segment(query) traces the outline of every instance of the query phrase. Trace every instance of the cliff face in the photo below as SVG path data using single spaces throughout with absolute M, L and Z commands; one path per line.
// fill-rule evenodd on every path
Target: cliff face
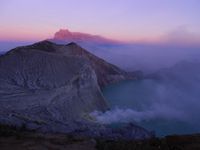
M 96 56 L 84 49 L 75 43 L 73 43 L 73 42 L 66 45 L 58 45 L 48 41 L 44 41 L 32 45 L 27 47 L 33 49 L 38 49 L 43 51 L 50 52 L 63 55 L 64 56 L 71 56 L 80 57 L 86 60 L 95 72 L 96 74 L 98 83 L 100 87 L 103 87 L 109 84 L 121 81 L 122 80 L 131 79 L 135 79 L 138 77 L 137 73 L 133 74 L 128 73 L 122 70 L 116 66 L 111 64 Z
M 0 57 L 0 121 L 7 123 L 15 123 L 19 120 L 42 122 L 46 123 L 50 120 L 64 122 L 83 117 L 84 114 L 95 110 L 105 111 L 107 107 L 97 82 L 96 74 L 87 60 L 82 57 L 69 55 L 62 55 L 56 52 L 57 46 L 51 43 L 43 42 L 30 46 L 17 48 Z
M 76 44 L 75 43 L 71 43 L 66 46 L 59 49 L 59 52 L 63 54 L 64 55 L 69 55 L 82 57 L 86 59 L 94 70 L 97 76 L 98 84 L 101 86 L 99 87 L 103 87 L 109 84 L 123 80 L 136 78 L 136 76 L 132 75 L 109 63 L 100 58 L 99 58 L 92 54 L 87 51 Z
M 4 122 L 10 124 L 18 122 L 16 121 L 42 122 L 46 123 L 50 120 L 62 122 L 83 118 L 86 114 L 95 110 L 105 111 L 107 107 L 106 103 L 102 95 L 99 85 L 102 87 L 110 83 L 125 79 L 126 79 L 126 73 L 115 66 L 110 64 L 86 51 L 73 42 L 67 45 L 58 45 L 47 41 L 43 41 L 29 46 L 15 48 L 4 55 L 0 56 L 0 122 Z

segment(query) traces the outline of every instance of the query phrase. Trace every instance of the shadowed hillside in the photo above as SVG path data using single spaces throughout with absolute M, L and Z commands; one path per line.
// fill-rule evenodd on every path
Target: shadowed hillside
M 89 114 L 94 111 L 104 111 L 109 110 L 100 88 L 108 84 L 132 78 L 134 80 L 137 76 L 126 72 L 111 64 L 110 64 L 88 52 L 74 43 L 71 43 L 67 45 L 58 45 L 47 41 L 43 41 L 32 45 L 16 48 L 1 56 L 0 57 L 0 123 L 5 124 L 18 126 L 19 127 L 24 125 L 29 129 L 45 132 L 60 132 L 64 133 L 75 132 L 82 134 L 86 134 L 90 136 L 109 136 L 112 138 L 119 138 L 125 136 L 127 138 L 147 138 L 151 136 L 151 133 L 140 127 L 136 126 L 131 126 L 132 133 L 126 135 L 121 133 L 117 134 L 110 128 L 96 123 L 90 118 Z M 126 126 L 124 132 L 127 132 Z

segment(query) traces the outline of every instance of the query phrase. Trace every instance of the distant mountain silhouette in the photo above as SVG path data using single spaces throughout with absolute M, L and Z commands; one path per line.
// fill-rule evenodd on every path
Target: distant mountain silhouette
M 75 43 L 85 42 L 90 42 L 88 43 L 92 42 L 98 44 L 115 44 L 119 43 L 119 41 L 111 40 L 113 39 L 108 39 L 104 37 L 96 35 L 87 34 L 87 33 L 76 32 L 72 32 L 67 29 L 61 29 L 57 32 L 56 32 L 53 39 L 50 40 L 53 40 L 55 42 L 61 42 L 59 43 L 66 42 L 64 43 L 69 42 L 67 43 L 72 42 L 77 42 Z

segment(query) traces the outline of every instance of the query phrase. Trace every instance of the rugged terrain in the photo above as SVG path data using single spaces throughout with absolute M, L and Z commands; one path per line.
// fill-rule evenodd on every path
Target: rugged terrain
M 145 140 L 108 140 L 100 138 L 91 138 L 71 135 L 69 134 L 58 134 L 36 133 L 33 131 L 28 131 L 24 128 L 18 129 L 12 127 L 4 126 L 0 126 L 0 150 L 9 150 L 13 149 L 18 150 L 44 150 L 48 149 L 55 150 L 161 150 L 200 150 L 200 134 L 190 135 L 185 135 L 179 136 L 177 135 L 169 136 L 162 138 L 156 138 Z
M 110 64 L 88 52 L 74 43 L 71 43 L 67 45 L 58 45 L 48 41 L 43 41 L 32 45 L 16 48 L 1 56 L 0 57 L 0 123 L 5 124 L 19 126 L 26 126 L 26 128 L 46 132 L 58 132 L 67 133 L 74 132 L 77 134 L 84 134 L 89 136 L 117 138 L 147 138 L 151 136 L 151 133 L 140 127 L 133 125 L 115 130 L 105 126 L 97 124 L 90 118 L 89 113 L 96 110 L 100 111 L 104 111 L 108 109 L 106 102 L 103 97 L 100 88 L 108 84 L 131 78 L 136 78 L 137 76 L 126 72 L 113 65 Z
M 88 62 L 89 64 L 95 72 L 99 86 L 102 87 L 112 83 L 122 81 L 120 80 L 134 79 L 138 78 L 138 73 L 129 73 L 121 69 L 114 65 L 113 65 L 98 57 L 89 52 L 78 45 L 76 43 L 72 42 L 66 45 L 61 45 L 53 43 L 49 41 L 43 41 L 29 46 L 27 46 L 24 48 L 40 50 L 41 51 L 50 52 L 52 53 L 70 57 L 73 56 L 81 58 Z M 16 50 L 15 48 L 14 51 Z

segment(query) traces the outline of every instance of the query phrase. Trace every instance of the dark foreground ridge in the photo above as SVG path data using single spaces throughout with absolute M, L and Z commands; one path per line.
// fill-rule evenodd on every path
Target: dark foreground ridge
M 192 135 L 172 136 L 168 136 L 164 138 L 158 139 L 160 138 L 155 138 L 144 140 L 108 140 L 100 138 L 91 138 L 80 136 L 73 135 L 69 134 L 57 134 L 37 133 L 33 131 L 27 131 L 24 127 L 17 129 L 14 127 L 0 126 L 0 150 L 25 150 L 30 149 L 35 150 L 50 149 L 55 150 L 53 149 L 66 150 L 200 150 L 200 134 Z
M 143 128 L 130 124 L 118 129 L 113 129 L 107 126 L 98 124 L 90 118 L 89 113 L 96 110 L 101 111 L 109 110 L 107 104 L 101 92 L 101 87 L 102 87 L 108 84 L 132 78 L 133 79 L 137 78 L 136 74 L 130 74 L 107 62 L 95 56 L 79 46 L 75 43 L 71 43 L 67 45 L 58 45 L 48 41 L 43 41 L 32 45 L 16 48 L 1 56 L 0 57 L 0 123 L 19 127 L 24 126 L 28 129 L 47 132 L 72 133 L 78 135 L 86 135 L 90 137 L 107 137 L 111 139 L 118 139 L 122 138 L 129 139 L 142 139 L 152 137 L 152 134 Z

